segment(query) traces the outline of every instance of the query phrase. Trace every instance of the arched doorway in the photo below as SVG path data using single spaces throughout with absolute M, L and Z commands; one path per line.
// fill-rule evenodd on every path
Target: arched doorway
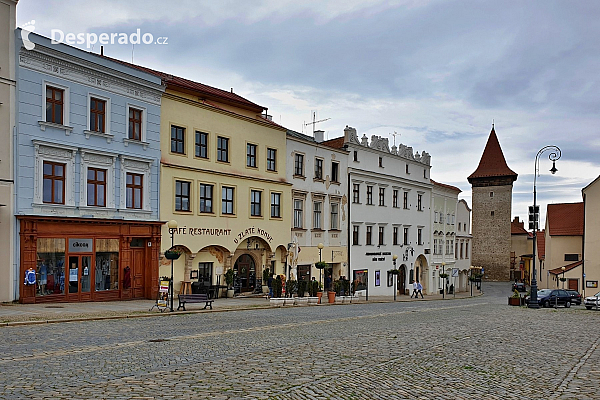
M 403 265 L 401 265 L 399 269 L 398 280 L 397 285 L 398 283 L 398 290 L 399 294 L 403 295 L 406 294 L 406 267 L 403 263 Z
M 429 276 L 428 265 L 427 260 L 424 255 L 420 254 L 417 258 L 414 265 L 415 267 L 415 275 L 421 283 L 423 287 L 423 293 L 430 293 L 428 288 L 429 284 Z
M 235 276 L 234 277 L 234 285 L 236 290 L 240 292 L 244 292 L 253 291 L 255 287 L 256 281 L 256 268 L 254 260 L 249 254 L 242 254 L 236 261 L 234 267 Z

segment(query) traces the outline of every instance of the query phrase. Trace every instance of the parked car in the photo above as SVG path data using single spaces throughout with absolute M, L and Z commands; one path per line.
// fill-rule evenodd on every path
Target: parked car
M 581 294 L 575 290 L 565 290 L 570 294 L 571 298 L 571 303 L 577 305 L 581 305 L 582 300 L 581 298 Z
M 512 284 L 512 289 L 513 291 L 516 290 L 520 292 L 525 292 L 526 290 L 526 286 L 524 283 L 518 282 L 516 282 Z
M 600 291 L 593 296 L 589 296 L 585 298 L 584 303 L 585 307 L 589 310 L 593 308 L 600 308 Z
M 549 289 L 539 289 L 537 293 L 538 304 L 543 307 L 551 307 L 557 305 L 564 305 L 565 308 L 569 308 L 572 302 L 571 300 L 571 296 L 566 290 L 556 289 L 555 290 Z M 529 303 L 529 297 L 527 297 L 525 301 L 527 305 Z

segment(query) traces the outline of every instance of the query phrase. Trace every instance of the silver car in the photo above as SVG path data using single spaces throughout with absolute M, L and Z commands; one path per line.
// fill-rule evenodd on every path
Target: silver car
M 600 308 L 600 291 L 593 296 L 589 296 L 585 298 L 584 303 L 586 309 L 590 310 L 593 308 Z

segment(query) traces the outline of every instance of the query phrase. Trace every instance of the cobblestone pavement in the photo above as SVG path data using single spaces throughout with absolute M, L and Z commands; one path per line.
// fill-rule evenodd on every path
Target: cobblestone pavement
M 284 308 L 178 315 L 159 318 L 144 318 L 3 327 L 0 346 L 0 398 L 139 399 L 426 399 L 599 399 L 600 351 L 599 313 L 581 308 L 533 310 L 505 305 L 510 286 L 490 286 L 483 297 L 457 300 Z

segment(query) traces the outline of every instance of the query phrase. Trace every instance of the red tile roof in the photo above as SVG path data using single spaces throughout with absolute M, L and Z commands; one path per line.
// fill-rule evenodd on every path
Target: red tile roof
M 536 242 L 537 246 L 538 259 L 541 260 L 545 259 L 545 230 L 539 230 L 536 234 Z
M 197 82 L 186 79 L 138 65 L 130 63 L 114 58 L 103 56 L 108 59 L 137 69 L 151 74 L 161 78 L 167 88 L 172 87 L 190 90 L 213 99 L 221 101 L 260 113 L 267 108 L 252 102 L 232 92 L 220 89 Z
M 584 214 L 584 205 L 583 201 L 578 203 L 573 203 L 551 204 L 547 205 L 547 216 L 549 231 L 550 236 L 583 236 Z
M 477 168 L 468 178 L 469 183 L 473 179 L 481 178 L 500 177 L 512 177 L 515 181 L 518 175 L 508 167 L 494 129 L 492 128 L 485 148 Z
M 519 217 L 515 217 L 513 221 L 511 223 L 511 235 L 526 235 L 530 234 L 524 229 L 524 221 L 519 221 Z
M 432 179 L 430 179 L 431 183 L 432 183 L 436 186 L 448 189 L 455 191 L 456 191 L 459 193 L 463 191 L 457 187 L 437 182 Z
M 583 261 L 580 260 L 570 264 L 564 266 L 565 268 L 564 272 L 567 272 L 581 265 L 582 265 Z M 560 267 L 550 270 L 549 269 L 549 273 L 556 275 L 562 274 L 563 272 L 562 267 Z
M 345 138 L 343 136 L 337 138 L 326 140 L 328 141 L 323 141 L 322 144 L 326 145 L 333 148 L 341 148 L 344 146 L 344 142 Z

